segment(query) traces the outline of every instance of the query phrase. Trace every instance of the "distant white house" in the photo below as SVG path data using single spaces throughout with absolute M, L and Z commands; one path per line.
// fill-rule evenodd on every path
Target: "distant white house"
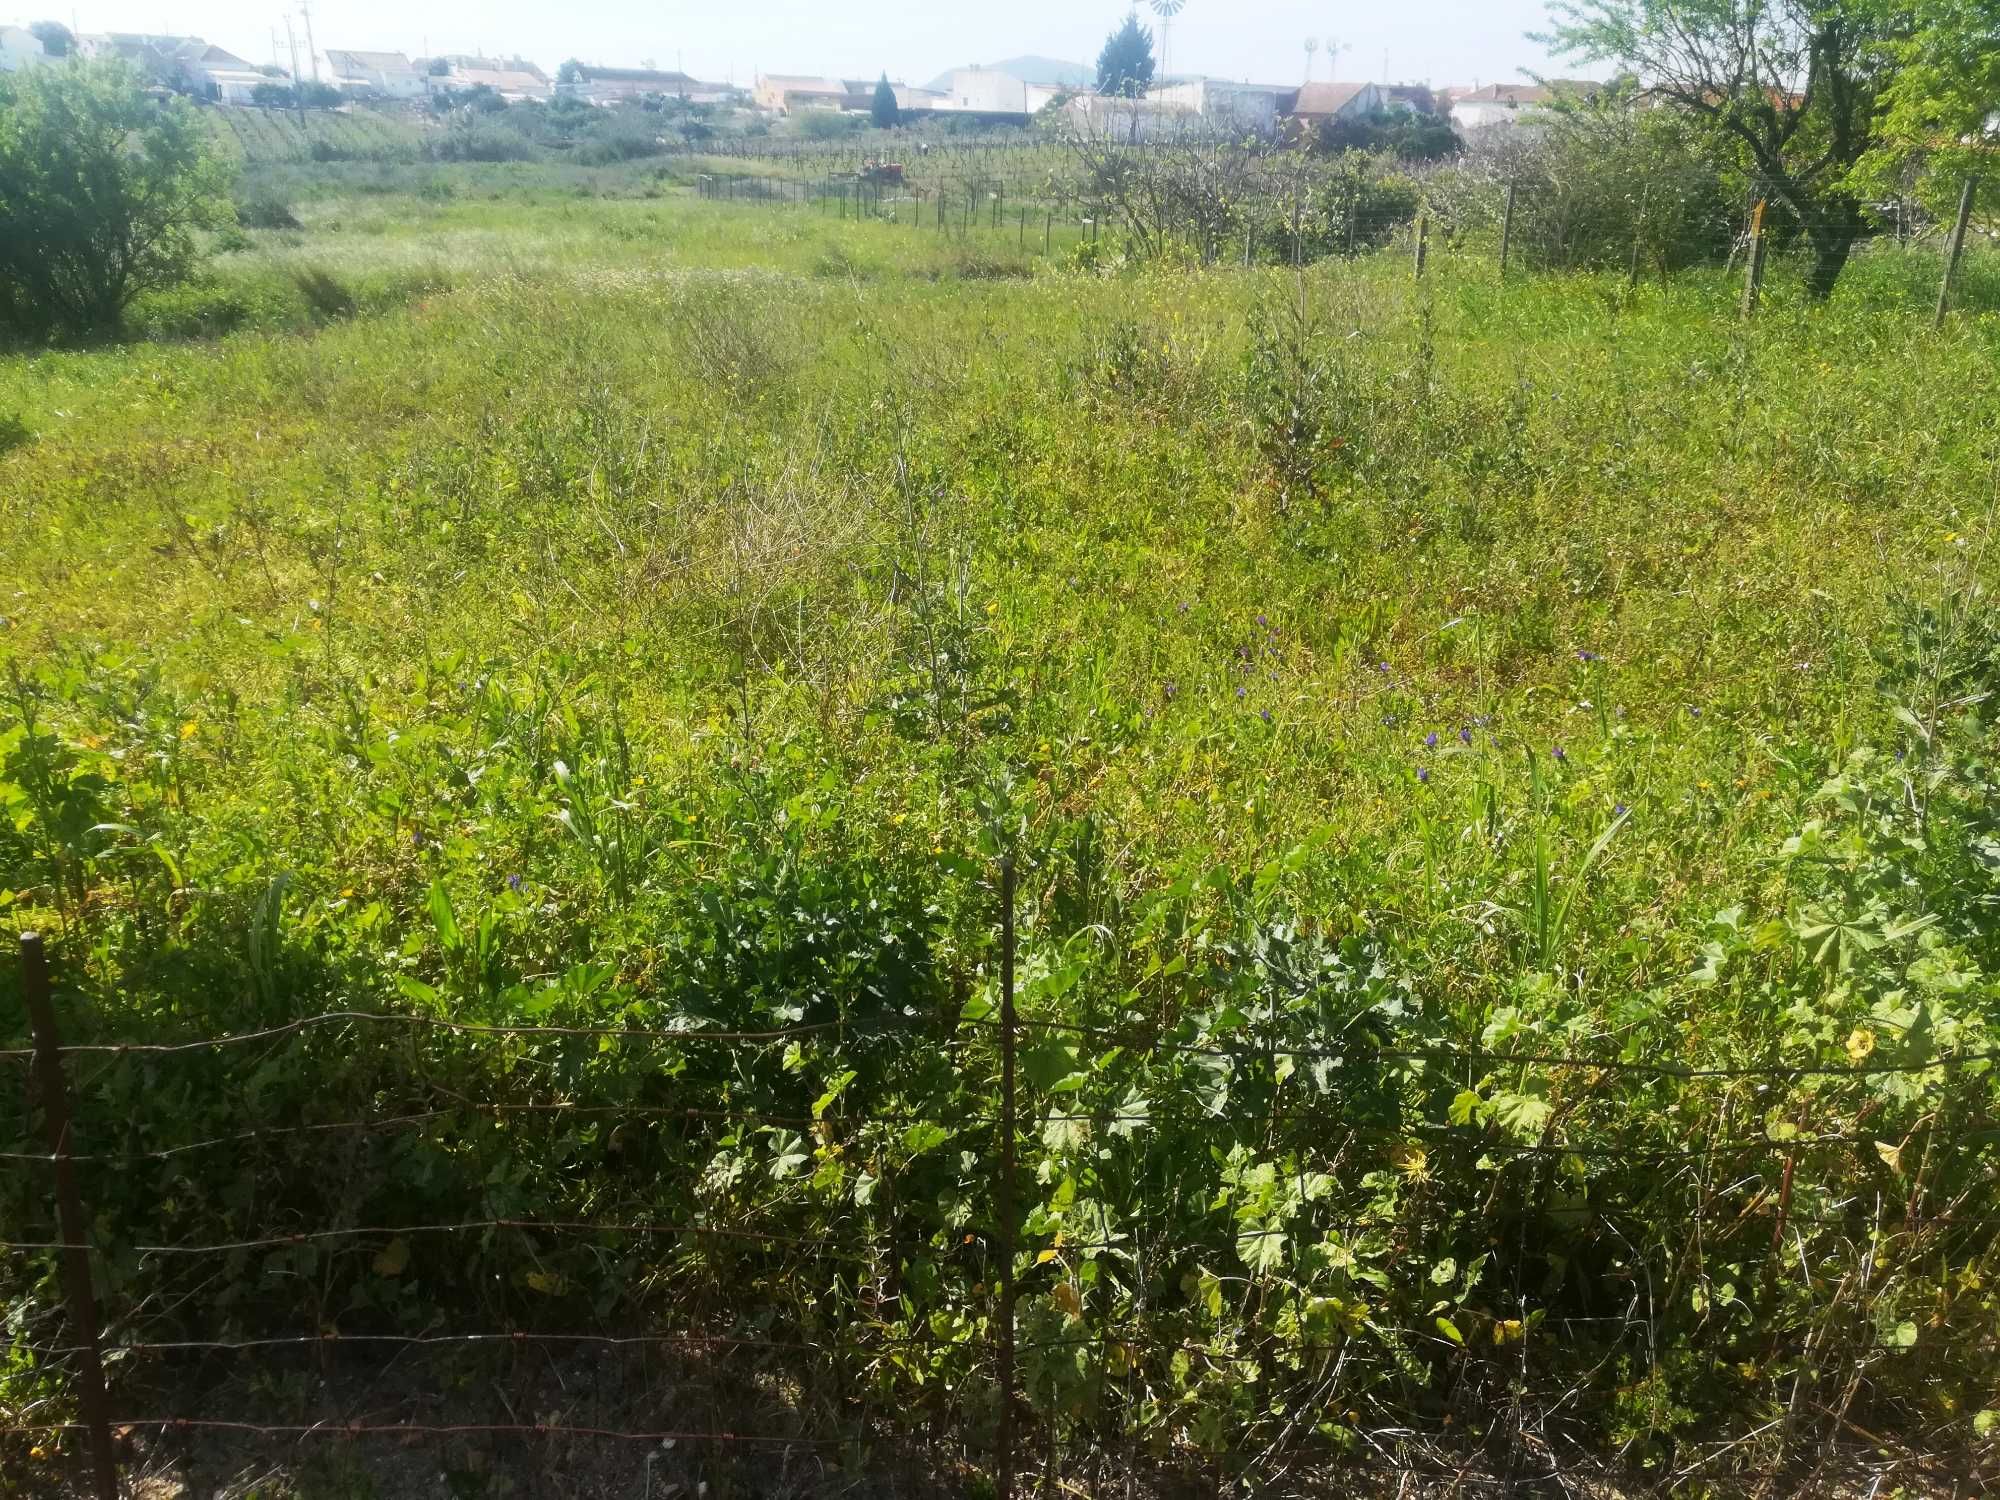
M 9 25 L 0 27 L 0 72 L 10 72 L 45 64 L 55 60 L 48 56 L 40 40 L 24 28 Z
M 190 91 L 229 104 L 251 104 L 256 87 L 273 81 L 253 64 L 218 46 L 208 45 L 200 54 L 185 65 L 184 72 Z
M 1385 108 L 1381 87 L 1371 82 L 1333 82 L 1307 82 L 1287 104 L 1281 101 L 1280 109 L 1300 128 L 1315 130 L 1329 121 L 1363 119 Z
M 324 55 L 333 85 L 344 93 L 396 100 L 421 100 L 429 93 L 426 79 L 405 54 L 398 52 L 361 51 L 329 48 Z
M 1033 115 L 1064 92 L 1055 85 L 1031 83 L 1000 69 L 974 66 L 952 70 L 944 99 L 933 107 L 944 110 L 991 114 Z
M 1123 142 L 1157 141 L 1202 132 L 1202 118 L 1188 105 L 1149 98 L 1131 98 L 1081 93 L 1063 105 L 1062 118 L 1066 126 L 1084 136 L 1100 141 Z
M 425 73 L 427 86 L 433 92 L 448 90 L 469 90 L 484 86 L 510 102 L 551 99 L 554 91 L 551 81 L 533 62 L 518 57 L 505 59 L 459 54 L 446 54 L 418 61 L 416 65 Z
M 945 107 L 948 96 L 941 91 L 891 81 L 899 112 L 934 111 Z
M 758 77 L 752 96 L 757 107 L 770 113 L 786 116 L 813 109 L 836 110 L 865 107 L 872 96 L 874 83 L 812 75 L 765 75 Z
M 578 63 L 573 81 L 557 83 L 556 93 L 604 107 L 651 97 L 686 101 L 691 104 L 718 105 L 734 104 L 744 97 L 744 92 L 729 84 L 703 81 L 681 72 L 639 68 L 615 68 Z
M 1450 119 L 1459 134 L 1467 135 L 1497 127 L 1511 127 L 1532 119 L 1561 96 L 1587 97 L 1600 91 L 1604 86 L 1588 80 L 1552 80 L 1546 84 L 1495 84 L 1460 94 L 1451 102 Z
M 1207 78 L 1186 80 L 1151 90 L 1147 97 L 1158 102 L 1183 106 L 1194 111 L 1211 130 L 1268 137 L 1276 132 L 1281 90 L 1274 86 L 1260 86 Z

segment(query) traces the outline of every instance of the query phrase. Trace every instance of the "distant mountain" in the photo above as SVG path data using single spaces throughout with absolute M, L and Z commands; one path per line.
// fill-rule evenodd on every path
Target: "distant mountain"
M 1028 55 L 982 65 L 1005 73 L 1026 83 L 1042 85 L 1089 87 L 1095 84 L 1095 69 L 1086 65 L 1040 56 Z M 946 72 L 926 86 L 935 91 L 947 91 L 950 81 L 950 73 Z

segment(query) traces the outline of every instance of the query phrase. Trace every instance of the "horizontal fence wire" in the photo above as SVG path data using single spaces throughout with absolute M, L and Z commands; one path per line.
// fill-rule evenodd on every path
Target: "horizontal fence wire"
M 760 1030 L 712 1029 L 694 1025 L 680 1027 L 570 1026 L 463 1022 L 413 1013 L 337 1010 L 253 1031 L 175 1042 L 113 1042 L 64 1044 L 57 1049 L 59 1055 L 167 1055 L 270 1041 L 327 1026 L 342 1024 L 371 1024 L 428 1027 L 458 1034 L 509 1037 L 609 1038 L 664 1043 L 761 1044 L 848 1031 L 926 1030 L 940 1023 L 930 1018 L 880 1016 L 810 1023 Z M 0 1057 L 32 1058 L 33 1048 L 0 1051 Z
M 637 1431 L 557 1424 L 475 1424 L 371 1423 L 344 1420 L 305 1424 L 272 1424 L 233 1420 L 178 1417 L 139 1417 L 116 1419 L 115 1426 L 125 1429 L 158 1429 L 164 1432 L 222 1431 L 276 1437 L 313 1436 L 360 1437 L 377 1436 L 428 1437 L 509 1436 L 556 1438 L 579 1438 L 650 1443 L 720 1443 L 768 1446 L 835 1448 L 848 1445 L 849 1439 L 664 1429 Z M 86 1423 L 66 1422 L 0 1427 L 0 1435 L 33 1436 L 87 1431 Z
M 1807 1152 L 1897 1150 L 1865 1130 L 1730 1136 L 1690 1146 L 1513 1139 L 1488 1126 L 1415 1120 L 1333 1123 L 1310 1086 L 1277 1080 L 1269 1107 L 1238 1112 L 1157 1104 L 1079 1108 L 1059 1099 L 1011 1118 L 988 1111 L 869 1111 L 850 1098 L 808 1115 L 746 1106 L 584 1102 L 576 1099 L 479 1100 L 454 1095 L 410 1112 L 255 1129 L 144 1150 L 0 1153 L 0 1160 L 22 1163 L 145 1163 L 263 1141 L 406 1130 L 464 1118 L 624 1119 L 662 1126 L 684 1121 L 842 1132 L 877 1126 L 934 1126 L 955 1136 L 995 1127 L 1086 1126 L 1114 1131 L 1312 1128 L 1328 1157 L 1353 1146 L 1406 1146 L 1498 1158 L 1603 1161 L 1629 1169 L 1785 1157 L 1783 1188 L 1758 1173 L 1694 1194 L 1700 1200 L 1677 1208 L 1639 1199 L 1546 1207 L 1563 1224 L 1600 1226 L 1622 1238 L 1630 1227 L 1728 1235 L 1825 1228 L 1873 1238 L 2000 1229 L 2000 1218 L 1854 1200 L 1847 1208 L 1809 1188 L 1797 1209 L 1791 1201 L 1790 1165 Z M 15 1343 L 16 1352 L 50 1363 L 98 1351 L 118 1358 L 257 1357 L 341 1349 L 382 1353 L 552 1347 L 880 1360 L 908 1350 L 982 1358 L 1000 1347 L 983 1325 L 946 1336 L 847 1330 L 824 1339 L 698 1330 L 628 1334 L 526 1330 L 321 1333 L 220 1338 L 105 1338 L 96 1345 Z M 1293 1045 L 1274 1035 L 1185 1041 L 1144 1031 L 1020 1017 L 1014 1031 L 1148 1054 L 1199 1056 L 1247 1066 L 1308 1057 L 1352 1068 L 1383 1062 L 1564 1069 L 1652 1078 L 1790 1081 L 1802 1078 L 1910 1075 L 1993 1062 L 2000 1052 L 1954 1052 L 1921 1060 L 1707 1066 L 1448 1045 L 1394 1047 L 1363 1041 Z M 747 1047 L 828 1034 L 907 1036 L 926 1047 L 1002 1034 L 993 1015 L 871 1017 L 768 1028 L 511 1025 L 352 1009 L 323 1013 L 256 1030 L 175 1041 L 86 1043 L 50 1048 L 58 1056 L 170 1056 L 274 1042 L 337 1026 L 426 1028 L 483 1039 L 581 1038 Z M 378 1243 L 402 1238 L 502 1233 L 735 1241 L 853 1263 L 870 1261 L 896 1246 L 844 1247 L 826 1232 L 802 1235 L 724 1224 L 493 1216 L 438 1222 L 300 1229 L 205 1242 L 127 1245 L 130 1255 L 190 1259 L 305 1246 Z M 120 1429 L 298 1438 L 317 1436 L 444 1438 L 476 1435 L 821 1448 L 850 1444 L 854 1438 L 537 1423 L 327 1421 L 271 1424 L 225 1418 L 166 1416 L 121 1420 Z M 1009 1345 L 1018 1354 L 1118 1348 L 1122 1358 L 1182 1357 L 1215 1362 L 1339 1358 L 1349 1346 L 1245 1338 L 1219 1345 L 1110 1326 Z M 1172 1263 L 1271 1237 L 1308 1239 L 1327 1229 L 1351 1235 L 1401 1223 L 1396 1214 L 1308 1215 L 1287 1226 L 1233 1223 L 1191 1227 L 1166 1254 Z M 1058 1229 L 997 1246 L 1029 1276 L 1052 1260 L 1058 1270 L 1081 1257 L 1139 1258 L 1140 1234 L 1070 1241 Z M 1387 1462 L 1387 1447 L 1420 1434 L 1386 1427 L 1364 1435 L 1372 1454 L 1361 1461 L 1379 1472 L 1467 1478 L 1465 1470 Z M 87 1243 L 0 1241 L 0 1251 L 94 1253 Z M 85 1430 L 86 1423 L 61 1422 L 0 1428 L 0 1434 L 52 1436 Z M 1629 1315 L 1580 1320 L 1632 1331 L 1649 1325 Z M 996 1243 L 983 1231 L 963 1238 L 990 1256 Z M 1954 1140 L 1995 1133 L 1963 1120 Z M 1925 1136 L 1922 1125 L 1901 1135 L 1904 1145 Z
M 935 1115 L 886 1113 L 808 1116 L 774 1114 L 762 1111 L 662 1107 L 468 1104 L 402 1116 L 254 1130 L 177 1146 L 135 1151 L 66 1153 L 68 1161 L 86 1164 L 127 1164 L 166 1161 L 197 1151 L 255 1141 L 321 1133 L 371 1133 L 402 1129 L 468 1112 L 501 1116 L 518 1113 L 647 1119 L 662 1123 L 685 1119 L 806 1129 L 874 1125 L 903 1126 L 934 1125 L 955 1133 L 997 1126 L 999 1117 L 988 1114 Z M 1334 1144 L 1431 1142 L 1502 1155 L 1611 1160 L 1638 1163 L 1693 1160 L 1766 1151 L 1791 1152 L 1818 1146 L 1879 1144 L 1882 1136 L 1868 1132 L 1828 1133 L 1790 1137 L 1746 1137 L 1694 1147 L 1657 1147 L 1634 1143 L 1604 1146 L 1492 1139 L 1467 1127 L 1408 1121 L 1398 1125 L 1343 1128 Z M 1083 1113 L 1060 1111 L 1032 1114 L 1023 1122 L 1030 1125 L 1086 1125 L 1132 1131 L 1170 1125 L 1198 1129 L 1229 1123 L 1226 1116 L 1213 1113 L 1164 1113 L 1106 1110 Z M 1293 1110 L 1242 1115 L 1234 1122 L 1248 1129 L 1302 1124 L 1322 1129 L 1327 1123 L 1323 1113 Z M 49 1163 L 58 1159 L 53 1152 L 0 1152 L 0 1162 Z
M 1724 1066 L 1694 1066 L 1663 1062 L 1611 1059 L 1572 1054 L 1506 1053 L 1488 1049 L 1442 1045 L 1403 1049 L 1360 1042 L 1339 1046 L 1297 1045 L 1282 1041 L 1231 1046 L 1173 1041 L 1074 1023 L 1024 1017 L 1017 1022 L 1022 1029 L 1075 1036 L 1138 1052 L 1166 1052 L 1260 1062 L 1275 1057 L 1323 1059 L 1339 1062 L 1400 1061 L 1475 1062 L 1506 1066 L 1523 1065 L 1676 1078 L 1775 1079 L 1809 1076 L 1868 1076 L 1923 1073 L 1931 1070 L 2000 1061 L 2000 1049 L 1942 1054 L 1918 1061 L 1835 1064 L 1778 1062 Z
M 132 1253 L 143 1255 L 204 1256 L 350 1240 L 386 1241 L 417 1236 L 480 1233 L 502 1230 L 570 1235 L 714 1238 L 811 1249 L 830 1257 L 864 1260 L 864 1251 L 829 1247 L 826 1234 L 792 1235 L 728 1226 L 609 1221 L 488 1218 L 441 1223 L 389 1224 L 290 1232 L 217 1242 L 129 1246 Z M 1676 1210 L 1668 1216 L 1674 1226 L 1722 1221 L 1777 1220 L 1783 1223 L 1909 1233 L 1931 1228 L 2000 1229 L 2000 1217 L 1905 1211 L 1870 1224 L 1861 1208 L 1846 1214 L 1798 1211 L 1772 1202 L 1775 1189 L 1760 1185 L 1748 1203 L 1717 1200 L 1709 1207 Z M 1615 1225 L 1623 1215 L 1658 1214 L 1658 1205 L 1633 1200 L 1625 1203 L 1550 1207 L 1546 1212 L 1559 1219 Z M 1298 1226 L 1250 1229 L 1220 1225 L 1207 1235 L 1187 1234 L 1190 1252 L 1224 1242 L 1297 1237 Z M 1131 1238 L 1075 1242 L 1056 1236 L 1048 1248 L 1075 1253 L 1130 1252 Z M 0 1240 L 0 1252 L 47 1252 L 94 1248 L 88 1243 Z M 1352 1231 L 1397 1225 L 1395 1217 L 1359 1215 L 1341 1218 L 1340 1227 Z
M 1837 1063 L 1783 1062 L 1706 1066 L 1561 1053 L 1518 1053 L 1443 1044 L 1412 1048 L 1360 1043 L 1321 1045 L 1251 1039 L 1236 1045 L 1190 1042 L 1051 1019 L 1021 1017 L 1020 1029 L 1075 1037 L 1140 1053 L 1162 1052 L 1245 1061 L 1300 1058 L 1359 1064 L 1371 1061 L 1475 1062 L 1500 1066 L 1532 1066 L 1687 1079 L 1724 1079 L 1912 1075 L 1929 1071 L 2000 1062 L 2000 1049 L 1945 1053 L 1918 1060 Z M 998 1032 L 998 1022 L 990 1017 L 929 1018 L 877 1017 L 810 1023 L 766 1030 L 716 1030 L 693 1027 L 641 1028 L 459 1022 L 415 1013 L 342 1011 L 319 1014 L 261 1030 L 175 1042 L 109 1042 L 62 1044 L 58 1055 L 172 1055 L 273 1040 L 326 1026 L 351 1023 L 433 1028 L 457 1034 L 503 1037 L 620 1039 L 649 1043 L 763 1044 L 843 1032 L 934 1032 L 945 1026 Z M 0 1057 L 32 1059 L 33 1048 L 0 1050 Z

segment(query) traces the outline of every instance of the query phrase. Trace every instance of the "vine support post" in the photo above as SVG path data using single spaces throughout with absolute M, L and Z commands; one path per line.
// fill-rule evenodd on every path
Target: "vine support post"
M 1639 284 L 1645 224 L 1650 198 L 1650 183 L 1642 191 L 1635 227 L 1629 266 L 1628 289 L 1636 290 Z
M 1414 278 L 1420 280 L 1425 276 L 1428 254 L 1429 226 L 1428 214 L 1420 213 L 1416 222 L 1414 233 L 1414 249 L 1413 270 Z
M 1746 261 L 1746 278 L 1740 306 L 1740 316 L 1747 319 L 1756 312 L 1760 295 L 1765 263 L 1766 242 L 1763 230 L 1766 202 L 1760 198 L 1752 210 Z
M 1946 248 L 1945 260 L 1934 324 L 1935 329 L 1942 330 L 1949 309 L 1952 287 L 1961 259 L 1979 181 L 1978 176 L 1968 175 L 1964 181 L 1953 229 Z
M 997 1238 L 1001 1257 L 1001 1287 L 998 1368 L 999 1405 L 997 1429 L 996 1500 L 1013 1500 L 1015 1473 L 1015 1358 L 1016 1020 L 1014 1007 L 1016 932 L 1015 922 L 1016 872 L 1012 856 L 1005 856 L 1000 863 L 1001 926 L 1000 985 L 1001 1108 L 999 1121 L 1000 1167 Z
M 76 1182 L 72 1157 L 72 1121 L 55 1017 L 45 945 L 39 932 L 23 932 L 19 939 L 23 996 L 34 1038 L 34 1073 L 41 1096 L 46 1133 L 50 1147 L 57 1221 L 61 1240 L 61 1269 L 72 1340 L 78 1356 L 77 1396 L 91 1454 L 96 1500 L 118 1500 L 117 1467 L 103 1377 L 99 1332 L 91 1275 L 86 1220 Z
M 1499 259 L 1499 277 L 1503 282 L 1507 274 L 1518 193 L 1518 183 L 1510 182 L 1507 188 L 1502 220 Z

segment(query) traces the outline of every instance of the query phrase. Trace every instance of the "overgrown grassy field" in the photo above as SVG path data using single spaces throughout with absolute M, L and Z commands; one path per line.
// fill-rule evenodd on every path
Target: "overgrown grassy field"
M 1996 871 L 1994 508 L 2000 497 L 2000 340 L 1990 259 L 1968 266 L 1971 308 L 1931 333 L 1927 261 L 1864 255 L 1831 306 L 1807 307 L 1781 267 L 1754 322 L 1723 278 L 1518 277 L 1441 245 L 1420 284 L 1399 253 L 1290 271 L 1120 266 L 1112 252 L 1023 257 L 1012 232 L 966 237 L 697 199 L 653 169 L 332 169 L 267 179 L 301 227 L 248 231 L 186 303 L 141 310 L 153 332 L 233 334 L 0 359 L 7 689 L 1 861 L 14 921 L 52 933 L 70 1039 L 189 1040 L 339 1010 L 576 1027 L 825 1028 L 764 1045 L 326 1025 L 243 1049 L 78 1061 L 78 1139 L 91 1151 L 160 1151 L 267 1127 L 444 1112 L 413 1129 L 263 1138 L 83 1171 L 114 1343 L 320 1330 L 660 1327 L 826 1344 L 785 1359 L 786 1429 L 841 1436 L 848 1465 L 925 1440 L 985 1468 L 999 1280 L 995 861 L 1020 867 L 1022 1091 L 1017 1240 L 1027 1450 L 1058 1471 L 1088 1456 L 1274 1486 L 1273 1453 L 1526 1474 L 1584 1464 L 1695 1489 L 1861 1449 L 1922 1475 L 1981 1463 L 1996 1397 Z M 138 1353 L 114 1365 L 122 1412 L 161 1407 L 160 1391 L 319 1418 L 309 1384 L 263 1385 L 230 1360 Z M 134 1248 L 476 1219 L 700 1225 L 679 1237 L 496 1228 L 231 1251 L 193 1268 Z M 16 1249 L 0 1269 L 18 1345 L 59 1341 L 54 1257 Z M 71 1411 L 65 1380 L 17 1350 L 0 1404 L 30 1422 Z M 10 1240 L 51 1240 L 44 1178 L 12 1161 L 0 1176 Z M 63 1449 L 1 1438 L 0 1473 L 30 1493 Z M 25 1037 L 10 978 L 1 1041 Z

